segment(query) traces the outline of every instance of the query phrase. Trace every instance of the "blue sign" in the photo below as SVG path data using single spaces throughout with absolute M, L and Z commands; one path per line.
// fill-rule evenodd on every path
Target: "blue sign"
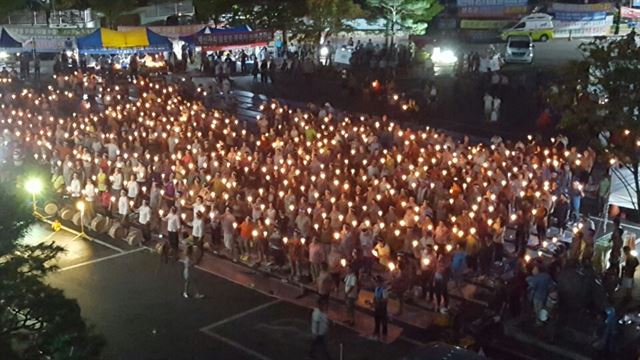
M 604 20 L 608 14 L 606 12 L 556 12 L 553 20 L 566 21 L 593 21 Z

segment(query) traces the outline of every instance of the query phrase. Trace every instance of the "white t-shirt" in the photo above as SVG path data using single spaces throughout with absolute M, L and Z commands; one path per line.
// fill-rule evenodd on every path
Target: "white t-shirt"
M 91 202 L 93 201 L 95 196 L 96 196 L 96 190 L 95 186 L 91 183 L 87 183 L 87 184 L 85 187 L 84 194 L 87 201 Z
M 121 215 L 127 215 L 129 211 L 129 207 L 128 198 L 124 196 L 120 196 L 118 202 L 118 213 Z
M 314 308 L 312 315 L 311 328 L 311 332 L 313 336 L 322 336 L 326 335 L 328 331 L 328 327 L 329 323 L 327 315 L 317 308 Z
M 201 219 L 195 218 L 192 223 L 192 235 L 195 237 L 202 237 L 204 234 L 204 221 Z
M 487 112 L 491 111 L 493 103 L 493 97 L 487 94 L 483 97 L 484 104 L 484 108 L 486 112 Z
M 141 206 L 139 209 L 139 223 L 144 225 L 148 223 L 149 223 L 151 216 L 151 208 L 148 206 Z
M 499 113 L 501 104 L 501 99 L 497 97 L 493 99 L 493 109 L 497 110 Z
M 193 206 L 193 215 L 194 219 L 195 219 L 198 212 L 200 212 L 204 214 L 206 209 L 204 205 L 203 204 L 199 204 L 195 203 Z
M 357 282 L 357 277 L 355 273 L 350 273 L 346 275 L 344 280 L 345 284 L 345 295 L 346 293 L 348 298 L 354 299 L 358 297 Z M 349 290 L 353 288 L 355 288 L 350 292 L 349 294 Z
M 118 173 L 113 175 L 112 184 L 112 189 L 114 190 L 118 190 L 122 189 L 123 177 L 122 173 Z
M 74 179 L 71 181 L 70 188 L 70 192 L 72 197 L 79 197 L 81 192 L 81 184 L 79 180 L 78 179 Z
M 179 218 L 177 214 L 171 214 L 171 213 L 166 217 L 167 223 L 167 231 L 170 232 L 178 232 L 180 224 Z
M 128 188 L 127 195 L 130 198 L 134 198 L 138 195 L 139 189 L 138 183 L 135 181 L 129 181 L 127 184 L 127 190 Z

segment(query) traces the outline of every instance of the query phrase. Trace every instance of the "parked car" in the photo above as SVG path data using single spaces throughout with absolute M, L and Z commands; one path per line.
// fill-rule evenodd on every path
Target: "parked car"
M 508 63 L 529 63 L 529 64 L 533 62 L 534 49 L 534 45 L 531 36 L 512 36 L 508 38 L 505 53 L 505 61 Z

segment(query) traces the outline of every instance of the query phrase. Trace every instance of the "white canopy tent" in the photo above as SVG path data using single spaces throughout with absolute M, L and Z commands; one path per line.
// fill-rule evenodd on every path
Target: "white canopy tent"
M 611 186 L 607 206 L 612 205 L 637 210 L 638 208 L 635 183 L 632 172 L 626 167 L 620 168 L 611 168 Z

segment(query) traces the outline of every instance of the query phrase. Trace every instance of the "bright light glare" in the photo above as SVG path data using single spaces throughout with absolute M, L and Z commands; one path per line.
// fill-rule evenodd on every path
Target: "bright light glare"
M 632 256 L 636 257 L 638 256 L 638 252 L 635 250 L 631 250 L 630 253 Z
M 434 65 L 451 65 L 457 62 L 457 58 L 451 49 L 444 49 L 444 50 L 439 47 L 435 47 L 433 50 L 432 59 Z
M 79 201 L 76 203 L 76 207 L 79 211 L 83 212 L 85 209 L 85 203 L 83 201 Z
M 6 59 L 10 56 L 9 55 L 8 53 L 4 51 L 0 51 L 0 59 Z
M 327 56 L 329 53 L 329 48 L 325 46 L 323 46 L 320 50 L 320 55 L 323 56 Z
M 35 195 L 35 194 L 39 194 L 42 190 L 42 184 L 40 180 L 36 178 L 31 178 L 25 183 L 25 187 L 28 192 Z

